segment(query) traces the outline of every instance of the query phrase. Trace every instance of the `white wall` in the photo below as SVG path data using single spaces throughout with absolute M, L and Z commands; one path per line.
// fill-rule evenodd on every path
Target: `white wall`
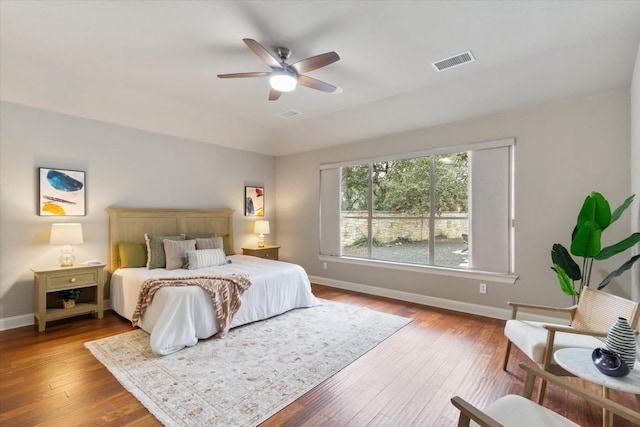
M 392 135 L 328 149 L 276 158 L 277 168 L 278 242 L 283 256 L 303 265 L 309 274 L 330 282 L 365 285 L 381 295 L 387 295 L 390 289 L 413 295 L 505 309 L 509 300 L 554 305 L 570 305 L 571 299 L 560 291 L 555 275 L 550 269 L 550 251 L 553 243 L 558 242 L 568 246 L 577 215 L 585 196 L 593 190 L 601 192 L 616 206 L 630 194 L 630 135 L 629 94 L 627 90 L 609 93 Z M 509 137 L 516 138 L 515 157 L 516 273 L 520 279 L 514 284 L 489 283 L 488 295 L 479 295 L 478 281 L 418 272 L 410 272 L 329 262 L 327 271 L 318 259 L 318 168 L 320 164 L 499 139 Z M 630 231 L 629 212 L 605 234 L 605 241 L 611 243 L 627 236 Z M 608 262 L 596 262 L 592 278 L 602 277 L 622 263 L 623 254 Z M 630 275 L 626 274 L 608 287 L 609 292 L 630 297 Z
M 631 227 L 633 232 L 640 232 L 640 46 L 639 46 L 632 79 L 631 91 L 631 154 L 630 158 L 631 162 L 631 192 L 637 195 L 632 206 Z M 637 262 L 632 270 L 632 298 L 636 301 L 640 301 L 640 262 Z M 636 249 L 633 254 L 640 254 L 640 250 Z
M 85 242 L 75 248 L 77 260 L 96 259 L 108 261 L 108 207 L 175 208 L 210 208 L 225 207 L 234 209 L 234 237 L 237 251 L 243 245 L 255 243 L 256 236 L 252 232 L 251 221 L 243 216 L 244 185 L 263 185 L 265 189 L 267 219 L 275 220 L 275 158 L 218 146 L 30 108 L 9 103 L 1 103 L 0 111 L 0 320 L 33 313 L 33 276 L 29 267 L 56 265 L 59 250 L 48 245 L 50 224 L 54 222 L 82 222 Z M 86 217 L 41 217 L 37 215 L 37 167 L 50 167 L 86 171 L 87 213 Z

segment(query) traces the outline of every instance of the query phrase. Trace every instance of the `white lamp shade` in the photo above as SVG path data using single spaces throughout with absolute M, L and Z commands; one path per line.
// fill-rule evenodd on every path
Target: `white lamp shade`
M 83 235 L 81 223 L 57 223 L 51 225 L 50 244 L 53 245 L 62 245 L 83 244 Z
M 272 72 L 270 79 L 270 84 L 273 89 L 280 92 L 290 92 L 294 90 L 297 85 L 297 81 L 296 77 L 292 74 L 285 71 L 279 72 Z
M 256 220 L 254 224 L 254 232 L 257 234 L 269 234 L 270 230 L 269 221 L 263 220 Z

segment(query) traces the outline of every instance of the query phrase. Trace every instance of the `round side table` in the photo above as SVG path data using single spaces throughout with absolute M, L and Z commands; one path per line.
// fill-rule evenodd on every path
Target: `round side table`
M 557 364 L 572 374 L 578 377 L 603 386 L 603 396 L 610 399 L 610 391 L 612 389 L 635 394 L 640 394 L 640 364 L 636 361 L 629 375 L 622 377 L 614 377 L 603 374 L 596 368 L 592 360 L 592 350 L 581 348 L 567 348 L 558 350 L 554 354 L 554 359 Z M 610 427 L 612 424 L 612 416 L 608 411 L 603 409 L 603 427 Z

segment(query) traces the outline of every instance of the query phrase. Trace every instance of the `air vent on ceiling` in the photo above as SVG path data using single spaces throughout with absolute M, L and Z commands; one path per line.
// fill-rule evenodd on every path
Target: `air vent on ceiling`
M 277 114 L 275 115 L 278 117 L 285 119 L 289 119 L 298 115 L 303 114 L 299 111 L 290 109 Z
M 476 61 L 470 50 L 465 52 L 461 53 L 445 59 L 432 63 L 434 67 L 438 72 L 461 65 L 466 63 Z

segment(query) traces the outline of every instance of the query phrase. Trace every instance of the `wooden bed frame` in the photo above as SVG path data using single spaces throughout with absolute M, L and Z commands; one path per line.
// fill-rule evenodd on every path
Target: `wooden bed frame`
M 218 236 L 226 236 L 229 240 L 229 247 L 233 250 L 233 232 L 232 221 L 233 209 L 142 209 L 108 208 L 109 220 L 109 257 L 108 272 L 113 273 L 120 265 L 120 261 L 118 249 L 118 243 L 145 243 L 144 234 L 166 235 L 214 233 Z

